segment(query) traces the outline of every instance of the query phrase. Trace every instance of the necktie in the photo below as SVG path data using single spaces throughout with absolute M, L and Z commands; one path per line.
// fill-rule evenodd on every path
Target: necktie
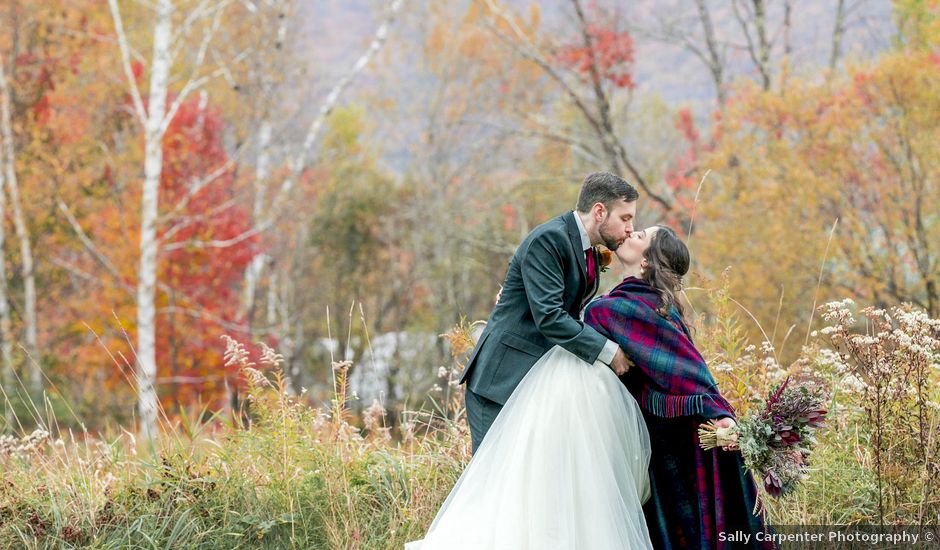
M 589 293 L 593 286 L 597 276 L 596 269 L 596 261 L 593 248 L 589 248 L 586 252 L 587 282 L 587 286 Z

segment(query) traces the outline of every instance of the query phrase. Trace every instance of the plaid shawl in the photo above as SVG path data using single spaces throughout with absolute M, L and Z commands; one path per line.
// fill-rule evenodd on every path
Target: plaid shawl
M 627 277 L 607 295 L 595 300 L 587 306 L 584 315 L 585 322 L 619 345 L 636 366 L 621 378 L 644 410 L 659 417 L 673 417 L 699 415 L 708 418 L 735 417 L 734 409 L 720 394 L 703 358 L 694 345 L 689 331 L 675 307 L 670 307 L 668 318 L 659 315 L 656 310 L 661 302 L 658 292 L 644 281 L 635 277 Z

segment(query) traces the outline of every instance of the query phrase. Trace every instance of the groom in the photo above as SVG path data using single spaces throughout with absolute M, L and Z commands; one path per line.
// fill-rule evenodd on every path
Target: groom
M 460 383 L 467 382 L 465 398 L 467 415 L 472 437 L 472 449 L 475 453 L 483 438 L 514 389 L 539 358 L 556 344 L 589 363 L 599 361 L 621 375 L 631 366 L 619 346 L 579 320 L 580 311 L 598 289 L 599 267 L 594 245 L 602 244 L 612 251 L 620 246 L 632 233 L 638 192 L 622 178 L 609 173 L 594 173 L 587 176 L 582 185 L 576 210 L 557 217 L 535 228 L 518 247 L 510 262 L 499 299 L 460 379 Z

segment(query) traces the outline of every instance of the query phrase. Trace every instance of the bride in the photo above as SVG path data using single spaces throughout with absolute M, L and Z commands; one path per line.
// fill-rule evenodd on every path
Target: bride
M 590 550 L 652 548 L 642 505 L 650 496 L 649 476 L 650 439 L 640 406 L 614 372 L 603 363 L 588 364 L 557 345 L 540 358 L 512 394 L 439 511 L 423 540 L 406 543 L 405 550 Z M 637 232 L 615 253 L 629 274 L 639 274 L 650 239 L 647 232 Z

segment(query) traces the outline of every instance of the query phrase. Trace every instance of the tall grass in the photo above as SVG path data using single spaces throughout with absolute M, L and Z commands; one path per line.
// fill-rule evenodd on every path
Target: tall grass
M 392 548 L 421 537 L 470 455 L 466 425 L 436 414 L 408 413 L 403 437 L 393 442 L 384 424 L 385 410 L 371 409 L 371 430 L 354 427 L 345 404 L 347 363 L 335 363 L 337 386 L 332 406 L 327 410 L 312 407 L 288 394 L 280 374 L 268 379 L 261 371 L 278 368 L 280 358 L 267 349 L 257 370 L 239 343 L 229 339 L 226 358 L 240 365 L 248 383 L 248 411 L 236 417 L 199 414 L 164 432 L 157 441 L 142 444 L 129 431 L 106 437 L 38 430 L 27 436 L 0 439 L 0 548 Z M 56 425 L 52 417 L 40 422 L 45 426 Z
M 442 370 L 443 387 L 433 411 L 402 411 L 398 427 L 387 426 L 385 411 L 377 403 L 356 420 L 346 405 L 346 381 L 353 364 L 334 361 L 335 389 L 331 405 L 318 409 L 286 391 L 277 354 L 267 349 L 256 367 L 241 344 L 227 339 L 226 360 L 240 368 L 249 386 L 246 409 L 235 415 L 199 413 L 170 426 L 165 414 L 161 438 L 145 443 L 126 430 L 100 436 L 57 428 L 56 409 L 47 402 L 29 407 L 43 429 L 0 440 L 0 548 L 249 548 L 400 549 L 406 541 L 420 539 L 469 458 L 469 436 L 455 379 L 461 364 Z M 833 389 L 829 429 L 823 432 L 812 461 L 811 473 L 797 492 L 782 500 L 767 500 L 769 520 L 778 524 L 929 523 L 938 521 L 937 462 L 938 388 L 940 372 L 937 362 L 938 321 L 920 319 L 916 335 L 919 354 L 916 392 L 900 392 L 903 378 L 891 384 L 893 398 L 905 397 L 907 405 L 890 408 L 899 420 L 887 425 L 899 444 L 889 448 L 872 420 L 870 396 L 886 395 L 864 390 L 878 379 L 863 379 L 870 363 L 857 364 L 826 337 L 842 329 L 833 329 L 810 341 L 793 364 L 782 365 L 772 345 L 748 343 L 741 323 L 752 321 L 721 288 L 711 291 L 713 318 L 701 324 L 695 338 L 714 370 L 723 391 L 742 413 L 766 396 L 766 389 L 788 375 L 803 376 Z M 471 344 L 466 324 L 446 336 L 458 358 Z M 900 375 L 905 372 L 903 351 L 874 366 Z M 935 446 L 921 451 L 915 437 Z

